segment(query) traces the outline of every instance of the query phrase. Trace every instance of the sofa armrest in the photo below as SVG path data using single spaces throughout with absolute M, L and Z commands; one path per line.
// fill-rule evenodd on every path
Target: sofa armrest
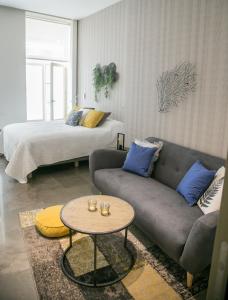
M 99 169 L 118 168 L 122 167 L 126 157 L 127 153 L 126 151 L 115 150 L 107 149 L 99 149 L 97 150 L 96 150 L 90 155 L 89 160 L 89 165 L 90 173 L 93 180 L 94 176 L 94 172 Z
M 196 273 L 200 272 L 209 265 L 210 265 L 211 261 L 212 254 L 215 235 L 219 213 L 219 211 L 216 211 L 202 216 L 195 221 L 186 242 L 182 255 L 180 259 L 180 263 L 184 268 L 186 270 L 192 274 L 196 274 Z

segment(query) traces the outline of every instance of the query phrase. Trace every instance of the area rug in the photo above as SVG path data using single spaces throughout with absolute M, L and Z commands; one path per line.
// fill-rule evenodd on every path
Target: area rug
M 151 244 L 147 248 L 142 242 L 135 227 L 130 228 L 128 236 L 128 245 L 134 254 L 136 262 L 133 268 L 127 276 L 121 281 L 111 286 L 102 288 L 92 288 L 84 287 L 74 283 L 65 276 L 61 269 L 60 263 L 63 252 L 69 245 L 69 238 L 51 239 L 45 238 L 38 233 L 34 225 L 35 214 L 40 210 L 26 211 L 19 214 L 21 226 L 27 249 L 29 259 L 33 272 L 38 292 L 40 299 L 62 299 L 72 300 L 107 300 L 114 299 L 123 300 L 127 299 L 144 300 L 164 300 L 189 299 L 207 287 L 208 275 L 208 270 L 197 277 L 191 290 L 187 289 L 186 284 L 186 274 L 182 268 L 172 260 L 167 257 L 156 245 Z M 116 234 L 99 236 L 97 239 L 98 251 L 97 261 L 98 267 L 97 274 L 99 278 L 115 276 L 116 272 L 120 273 L 125 271 L 129 264 L 128 257 L 123 247 L 124 236 L 122 232 Z M 67 255 L 68 262 L 76 277 L 89 280 L 93 267 L 93 242 L 90 236 L 78 233 L 73 236 L 73 246 Z

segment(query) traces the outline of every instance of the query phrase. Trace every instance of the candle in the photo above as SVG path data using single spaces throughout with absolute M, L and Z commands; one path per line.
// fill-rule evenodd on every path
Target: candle
M 106 216 L 108 216 L 110 213 L 110 204 L 108 203 L 101 203 L 100 207 L 101 213 L 101 215 Z
M 97 207 L 97 201 L 94 199 L 89 199 L 88 202 L 88 210 L 92 212 L 96 211 L 97 209 L 96 205 Z

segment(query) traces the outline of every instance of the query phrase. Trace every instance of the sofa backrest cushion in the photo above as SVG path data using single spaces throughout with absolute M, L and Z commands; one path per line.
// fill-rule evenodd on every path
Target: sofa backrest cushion
M 146 139 L 150 142 L 159 141 L 163 141 L 164 144 L 159 156 L 159 158 L 155 164 L 154 170 L 152 176 L 153 178 L 166 185 L 174 189 L 176 189 L 180 181 L 191 166 L 199 159 L 205 167 L 212 170 L 216 170 L 220 168 L 225 163 L 224 159 L 213 156 L 203 153 L 199 151 L 184 147 L 158 138 L 150 137 Z

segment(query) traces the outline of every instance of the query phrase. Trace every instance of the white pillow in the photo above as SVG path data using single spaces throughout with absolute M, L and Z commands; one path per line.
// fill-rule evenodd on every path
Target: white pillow
M 142 141 L 137 139 L 135 139 L 135 144 L 136 144 L 142 147 L 152 148 L 156 147 L 157 149 L 154 155 L 157 161 L 159 154 L 159 153 L 161 150 L 163 146 L 163 142 L 159 141 L 160 142 L 154 142 L 152 143 L 146 140 Z
M 146 140 L 142 141 L 138 139 L 135 139 L 135 144 L 140 145 L 138 146 L 150 148 L 158 147 L 158 145 L 154 143 L 151 143 Z
M 214 179 L 208 188 L 198 201 L 197 204 L 204 214 L 209 214 L 207 213 L 213 212 L 220 209 L 222 195 L 224 182 L 225 171 L 225 167 L 221 166 L 223 167 L 219 168 L 215 175 Z

